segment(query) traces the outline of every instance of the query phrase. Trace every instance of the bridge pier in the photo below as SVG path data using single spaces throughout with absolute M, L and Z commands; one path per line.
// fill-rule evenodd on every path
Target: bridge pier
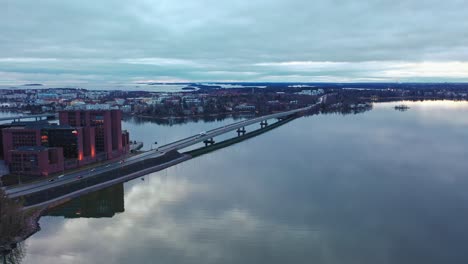
M 204 140 L 203 143 L 205 143 L 205 147 L 210 146 L 208 145 L 212 145 L 216 142 L 212 139 L 214 138 L 209 138 L 211 139 Z
M 245 135 L 246 132 L 245 127 L 244 127 L 237 129 L 238 136 Z
M 262 129 L 263 128 L 265 127 L 268 126 L 268 124 L 267 120 L 262 121 L 260 124 Z

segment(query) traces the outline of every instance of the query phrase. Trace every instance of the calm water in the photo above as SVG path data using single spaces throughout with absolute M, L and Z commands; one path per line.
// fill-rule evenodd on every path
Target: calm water
M 393 110 L 395 103 L 375 105 L 372 111 L 357 115 L 322 115 L 298 119 L 266 134 L 151 175 L 79 199 L 41 219 L 41 231 L 26 241 L 24 263 L 38 264 L 87 263 L 302 263 L 380 263 L 468 263 L 468 103 L 439 102 L 407 103 L 412 107 L 407 113 Z M 206 123 L 201 122 L 169 127 L 129 121 L 124 125 L 135 139 L 144 139 L 147 149 L 154 140 L 169 141 L 233 121 L 225 120 L 220 122 Z

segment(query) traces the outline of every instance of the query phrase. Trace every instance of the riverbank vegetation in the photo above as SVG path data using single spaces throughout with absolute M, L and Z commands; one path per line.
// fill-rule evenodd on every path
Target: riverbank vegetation
M 15 244 L 17 241 L 25 231 L 26 227 L 25 214 L 20 203 L 7 198 L 5 192 L 0 188 L 0 248 L 5 248 L 12 244 Z

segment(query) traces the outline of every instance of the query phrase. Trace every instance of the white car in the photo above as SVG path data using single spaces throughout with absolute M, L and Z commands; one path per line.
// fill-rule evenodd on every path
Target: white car
M 198 137 L 202 137 L 206 135 L 206 132 L 204 131 L 199 133 Z

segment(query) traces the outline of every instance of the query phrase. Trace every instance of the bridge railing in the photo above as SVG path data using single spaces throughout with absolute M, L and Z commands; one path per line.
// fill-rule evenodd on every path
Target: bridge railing
M 160 146 L 159 149 L 164 149 L 181 143 L 189 140 L 196 139 L 193 144 L 201 142 L 206 139 L 212 137 L 217 136 L 221 134 L 228 133 L 226 132 L 218 133 L 218 131 L 222 131 L 224 129 L 232 127 L 233 128 L 229 130 L 234 130 L 238 128 L 238 127 L 247 126 L 263 120 L 266 120 L 283 116 L 291 115 L 295 113 L 309 110 L 312 106 L 302 108 L 289 111 L 262 116 L 251 119 L 244 120 L 231 124 L 206 131 L 206 136 L 193 135 L 189 137 L 182 139 L 176 141 L 165 145 Z M 182 148 L 177 148 L 180 149 Z

